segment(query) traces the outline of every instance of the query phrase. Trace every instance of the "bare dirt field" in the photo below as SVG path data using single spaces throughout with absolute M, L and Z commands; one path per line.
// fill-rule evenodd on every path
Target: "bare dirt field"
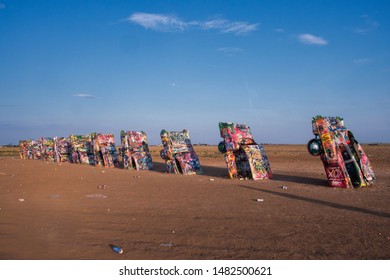
M 0 259 L 74 259 L 136 259 L 140 260 L 249 259 L 327 259 L 390 259 L 390 145 L 364 146 L 378 178 L 373 186 L 359 189 L 329 189 L 320 158 L 307 154 L 305 145 L 264 145 L 275 178 L 261 181 L 227 179 L 226 167 L 222 155 L 218 154 L 216 147 L 202 146 L 195 147 L 205 174 L 189 176 L 166 174 L 164 162 L 158 155 L 159 147 L 152 147 L 154 171 L 134 171 L 70 164 L 61 164 L 32 160 L 22 160 L 7 153 L 0 154 Z M 110 243 L 124 248 L 123 254 L 117 254 L 111 250 Z

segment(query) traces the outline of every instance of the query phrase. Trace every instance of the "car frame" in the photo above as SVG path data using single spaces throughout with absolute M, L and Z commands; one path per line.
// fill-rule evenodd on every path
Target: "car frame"
M 152 157 L 151 156 L 148 145 L 147 136 L 145 132 L 127 131 L 121 130 L 121 140 L 122 148 L 121 146 L 122 164 L 124 169 L 143 170 L 151 170 L 153 167 Z
M 114 134 L 92 133 L 91 135 L 93 143 L 95 158 L 95 164 L 102 166 L 111 168 L 119 166 L 118 153 L 115 145 Z
M 223 153 L 228 170 L 228 174 L 230 178 L 249 178 L 254 180 L 267 179 L 272 178 L 272 174 L 268 158 L 262 145 L 256 143 L 254 140 L 250 130 L 250 127 L 244 124 L 238 124 L 230 122 L 220 122 L 219 125 L 220 135 L 223 139 L 218 146 L 218 150 Z
M 339 117 L 326 117 L 319 115 L 312 118 L 312 130 L 315 138 L 310 140 L 307 145 L 308 151 L 312 156 L 320 156 L 323 163 L 328 180 L 328 184 L 332 187 L 349 188 L 360 188 L 372 184 L 375 180 L 375 175 L 367 156 L 361 146 L 350 131 L 345 127 L 343 118 Z
M 164 149 L 160 151 L 161 158 L 165 160 L 166 165 L 168 173 L 177 174 L 183 174 L 187 175 L 194 174 L 202 174 L 202 169 L 200 165 L 199 159 L 191 143 L 188 130 L 185 129 L 181 131 L 168 131 L 163 129 L 160 134 L 161 139 Z
M 76 135 L 72 134 L 70 137 L 71 149 L 72 163 L 78 163 L 90 165 L 95 165 L 95 157 L 93 147 L 92 137 L 91 134 L 80 135 Z

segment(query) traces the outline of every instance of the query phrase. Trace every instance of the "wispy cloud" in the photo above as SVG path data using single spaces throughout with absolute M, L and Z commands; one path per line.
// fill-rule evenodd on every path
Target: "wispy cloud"
M 366 58 L 361 58 L 353 60 L 353 63 L 358 65 L 362 65 L 371 63 L 372 61 L 372 59 Z
M 0 9 L 5 9 L 6 6 L 4 5 L 6 4 L 0 3 Z
M 237 21 L 233 22 L 225 19 L 216 19 L 204 21 L 197 20 L 189 21 L 184 21 L 175 16 L 169 15 L 146 13 L 137 12 L 129 16 L 127 19 L 128 22 L 140 25 L 146 29 L 155 30 L 153 31 L 172 32 L 183 31 L 188 30 L 192 28 L 200 30 L 216 30 L 222 33 L 231 33 L 237 35 L 247 34 L 251 32 L 256 30 L 259 24 L 257 23 L 250 23 L 243 21 Z
M 96 98 L 94 95 L 82 93 L 78 93 L 80 94 L 73 94 L 72 96 L 80 98 Z
M 303 43 L 305 44 L 312 45 L 328 45 L 328 41 L 322 38 L 323 37 L 318 37 L 311 34 L 302 34 L 298 36 L 298 40 Z
M 281 33 L 285 31 L 283 28 L 277 28 L 273 30 L 276 32 Z
M 218 48 L 217 51 L 222 53 L 227 56 L 234 56 L 236 54 L 243 52 L 244 50 L 240 48 L 234 47 L 220 47 L 222 48 Z
M 364 35 L 370 32 L 379 27 L 379 25 L 380 25 L 378 21 L 372 19 L 370 16 L 366 15 L 362 15 L 361 17 L 363 21 L 362 25 L 359 27 L 354 29 L 354 32 L 358 34 Z
M 147 29 L 158 31 L 171 31 L 184 30 L 188 24 L 173 16 L 161 15 L 162 14 L 139 13 L 135 13 L 128 17 L 128 21 L 138 24 L 142 26 Z

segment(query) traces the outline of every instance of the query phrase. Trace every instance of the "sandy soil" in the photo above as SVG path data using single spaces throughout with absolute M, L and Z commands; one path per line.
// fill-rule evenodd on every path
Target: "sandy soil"
M 189 176 L 166 174 L 163 162 L 158 156 L 159 147 L 153 147 L 154 170 L 141 172 L 70 164 L 57 164 L 6 156 L 0 157 L 0 259 L 187 259 L 354 259 L 390 259 L 390 145 L 364 146 L 378 178 L 374 186 L 360 189 L 334 189 L 328 187 L 320 158 L 309 156 L 304 145 L 266 145 L 265 149 L 269 157 L 275 179 L 259 181 L 227 179 L 225 164 L 221 155 L 216 152 L 216 147 L 196 147 L 205 174 Z M 123 248 L 124 254 L 117 254 L 111 250 L 110 243 Z

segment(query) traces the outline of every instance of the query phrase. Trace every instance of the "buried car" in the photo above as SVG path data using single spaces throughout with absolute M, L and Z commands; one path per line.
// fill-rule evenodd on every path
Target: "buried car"
M 54 149 L 55 144 L 53 138 L 47 137 L 43 138 L 41 138 L 42 146 L 42 156 L 45 161 L 49 161 L 54 162 L 55 160 L 55 156 Z
M 183 131 L 168 131 L 163 129 L 160 134 L 162 142 L 164 149 L 160 151 L 161 158 L 165 160 L 168 172 L 175 174 L 202 174 L 202 170 L 200 164 L 199 159 L 191 143 L 188 130 L 184 129 Z
M 343 119 L 339 117 L 331 117 L 315 116 L 312 121 L 312 130 L 315 138 L 309 141 L 307 145 L 310 154 L 316 156 L 320 156 L 324 166 L 328 180 L 329 186 L 333 187 L 350 188 L 359 188 L 373 183 L 376 178 L 368 158 L 361 146 L 350 131 L 345 127 Z
M 147 138 L 146 133 L 142 131 L 141 132 L 133 131 L 125 131 L 121 130 L 121 142 L 122 144 L 121 151 L 123 162 L 123 167 L 126 169 L 145 170 L 149 170 L 153 168 L 152 158 L 149 150 Z
M 118 153 L 115 146 L 114 135 L 112 134 L 108 134 L 92 133 L 93 144 L 94 144 L 95 161 L 98 165 L 106 167 L 118 167 L 119 162 L 118 159 Z
M 70 136 L 71 148 L 72 162 L 74 163 L 78 163 L 91 165 L 95 165 L 95 163 L 93 147 L 91 134 L 88 134 L 84 135 L 72 135 Z
M 61 137 L 55 137 L 54 140 L 54 145 L 55 161 L 59 163 L 64 162 L 72 162 L 72 156 L 71 151 L 72 151 L 71 147 L 71 143 L 69 138 Z
M 272 174 L 267 156 L 263 147 L 255 142 L 251 133 L 249 126 L 242 124 L 220 122 L 219 124 L 220 134 L 223 139 L 218 146 L 218 150 L 224 154 L 225 161 L 227 165 L 229 177 L 232 178 L 251 178 L 254 180 L 272 178 Z

